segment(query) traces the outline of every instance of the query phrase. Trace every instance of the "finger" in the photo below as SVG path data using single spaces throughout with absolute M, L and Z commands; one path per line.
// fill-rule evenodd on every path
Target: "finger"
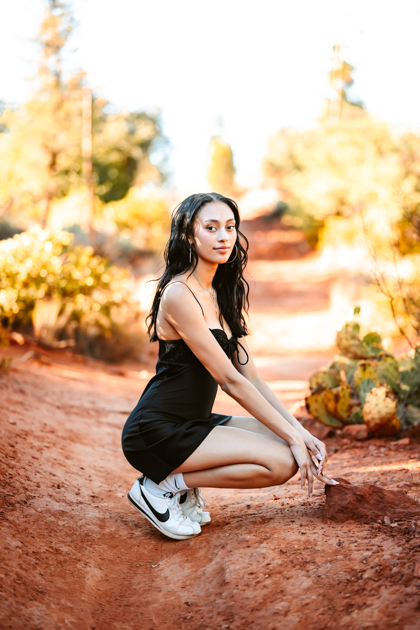
M 311 469 L 309 467 L 308 469 L 308 497 L 312 499 L 313 491 L 314 477 Z
M 306 446 L 308 451 L 311 456 L 312 457 L 316 459 L 317 463 L 318 463 L 322 456 L 319 448 L 315 441 L 311 440 L 313 441 L 309 442 Z
M 335 480 L 332 478 L 327 477 L 326 475 L 320 474 L 318 472 L 314 472 L 314 476 L 320 481 L 325 484 L 330 485 L 339 485 L 339 482 Z
M 317 442 L 315 441 L 313 441 L 311 447 L 311 449 L 315 456 L 319 459 L 319 455 L 321 454 L 321 450 Z
M 321 442 L 319 442 L 318 449 L 319 455 L 317 455 L 318 459 L 320 459 L 320 461 L 325 462 L 328 456 L 327 457 L 327 452 L 325 444 Z
M 321 476 L 317 477 L 321 481 L 327 485 L 339 485 L 339 482 L 335 480 L 332 478 L 327 477 L 324 475 L 319 475 Z
M 315 456 L 311 454 L 311 460 L 315 467 L 315 469 L 319 469 L 317 468 L 321 465 L 320 464 L 319 460 L 315 458 Z
M 326 464 L 328 458 L 326 449 L 325 445 L 321 442 L 320 449 L 320 454 L 319 452 L 320 457 L 320 461 L 318 463 L 318 473 L 322 472 Z
M 307 447 L 315 463 L 318 468 L 322 468 L 325 461 L 326 453 L 326 449 L 324 444 L 321 441 L 313 439 Z
M 307 476 L 307 467 L 306 463 L 300 467 L 301 479 L 301 487 L 303 491 L 305 488 L 305 484 Z

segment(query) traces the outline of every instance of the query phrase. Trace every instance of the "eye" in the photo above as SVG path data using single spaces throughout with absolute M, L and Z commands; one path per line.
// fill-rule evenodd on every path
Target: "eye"
M 230 224 L 232 225 L 227 226 L 227 230 L 232 231 L 234 231 L 236 227 L 236 225 L 234 224 Z
M 217 229 L 213 226 L 209 226 L 206 228 L 210 231 Z

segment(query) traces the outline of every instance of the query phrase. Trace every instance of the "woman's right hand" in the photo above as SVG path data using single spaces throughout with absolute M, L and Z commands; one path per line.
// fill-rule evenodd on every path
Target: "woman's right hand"
M 308 497 L 311 498 L 313 493 L 314 476 L 323 483 L 329 485 L 338 485 L 338 482 L 322 474 L 318 474 L 310 453 L 306 447 L 303 441 L 291 445 L 290 448 L 297 464 L 299 466 L 301 478 L 301 486 L 304 491 L 306 482 L 308 487 Z

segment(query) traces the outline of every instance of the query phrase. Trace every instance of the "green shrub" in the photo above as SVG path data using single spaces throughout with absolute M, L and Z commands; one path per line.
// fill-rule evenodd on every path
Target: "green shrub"
M 138 250 L 160 252 L 164 247 L 169 237 L 171 221 L 169 207 L 167 201 L 160 191 L 143 189 L 132 187 L 124 199 L 106 204 L 103 208 L 103 213 L 105 217 L 112 220 L 117 226 L 123 239 L 131 240 L 131 246 Z
M 138 319 L 139 307 L 134 300 L 127 271 L 113 266 L 106 259 L 94 254 L 92 247 L 72 246 L 73 235 L 67 232 L 55 232 L 35 228 L 0 243 L 0 323 L 10 329 L 26 329 L 33 326 L 38 336 L 42 337 L 49 345 L 53 345 L 53 339 L 71 338 L 77 349 L 97 356 L 102 353 L 95 347 L 108 343 L 119 328 L 128 329 L 128 322 Z

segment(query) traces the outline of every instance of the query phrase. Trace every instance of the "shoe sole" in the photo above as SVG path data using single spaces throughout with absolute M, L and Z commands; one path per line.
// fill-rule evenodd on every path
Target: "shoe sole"
M 162 529 L 152 518 L 130 495 L 128 492 L 127 497 L 131 505 L 143 516 L 160 532 L 166 536 L 176 540 L 187 540 L 193 538 L 198 535 L 200 532 L 196 534 L 186 535 L 179 535 L 168 532 Z
M 198 521 L 194 521 L 197 522 L 200 526 L 201 527 L 202 527 L 206 525 L 209 525 L 211 523 L 211 519 L 208 521 L 204 522 Z M 187 516 L 189 515 L 185 514 L 183 515 Z

